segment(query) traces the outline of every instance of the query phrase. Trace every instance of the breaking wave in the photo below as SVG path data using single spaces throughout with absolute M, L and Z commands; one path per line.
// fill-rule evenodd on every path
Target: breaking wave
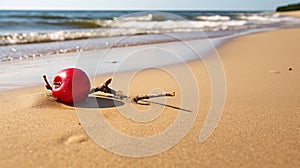
M 61 41 L 81 39 L 118 36 L 167 33 L 178 32 L 194 32 L 199 31 L 212 32 L 228 30 L 237 30 L 271 26 L 278 25 L 294 22 L 299 24 L 299 20 L 291 17 L 283 16 L 275 13 L 261 12 L 196 12 L 189 12 L 179 11 L 174 13 L 182 18 L 173 18 L 162 13 L 145 13 L 133 15 L 125 15 L 130 12 L 112 11 L 110 12 L 28 12 L 12 12 L 0 13 L 0 45 L 5 45 Z M 119 17 L 121 14 L 125 14 L 124 17 Z M 8 29 L 12 31 L 7 32 Z

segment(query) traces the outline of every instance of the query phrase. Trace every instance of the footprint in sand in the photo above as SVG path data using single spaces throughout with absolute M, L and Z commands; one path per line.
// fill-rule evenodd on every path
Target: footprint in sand
M 66 144 L 78 144 L 84 142 L 88 140 L 88 137 L 85 135 L 72 135 L 74 136 L 70 136 L 65 143 Z

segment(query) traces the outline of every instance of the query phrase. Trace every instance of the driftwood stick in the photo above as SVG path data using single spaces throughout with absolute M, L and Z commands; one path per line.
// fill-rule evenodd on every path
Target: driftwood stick
M 52 90 L 52 87 L 49 82 L 46 76 L 47 75 L 43 75 L 43 77 L 45 84 L 46 89 L 51 90 Z
M 136 103 L 138 103 L 139 100 L 154 98 L 161 97 L 165 97 L 169 96 L 171 97 L 175 96 L 175 92 L 173 92 L 171 93 L 156 94 L 144 95 L 140 96 L 138 95 L 132 98 L 132 101 Z
M 92 88 L 90 92 L 91 93 L 97 92 L 100 91 L 105 93 L 109 93 L 115 95 L 116 95 L 116 91 L 108 87 L 109 83 L 110 84 L 112 80 L 112 78 L 107 79 L 104 83 L 103 83 L 99 86 L 95 88 Z
M 125 99 L 129 98 L 125 95 L 124 95 L 122 91 L 117 91 L 113 89 L 109 88 L 110 87 L 108 85 L 112 82 L 112 78 L 107 79 L 104 83 L 103 83 L 99 86 L 95 88 L 91 89 L 90 93 L 98 92 L 99 91 L 104 93 L 108 93 L 111 94 L 119 99 Z
M 103 85 L 108 87 L 108 85 L 112 82 L 112 78 L 110 78 L 106 80 Z

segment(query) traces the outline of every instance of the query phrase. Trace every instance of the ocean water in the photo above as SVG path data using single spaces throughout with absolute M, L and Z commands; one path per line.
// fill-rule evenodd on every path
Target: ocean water
M 271 28 L 278 28 L 299 25 L 300 23 L 299 19 L 280 15 L 273 12 L 225 11 L 167 11 L 163 12 L 151 11 L 146 12 L 134 11 L 0 11 L 0 62 L 28 59 L 38 57 L 50 55 L 58 53 L 74 52 L 104 48 L 110 45 L 116 41 L 120 41 L 120 37 L 129 36 L 141 36 L 138 38 L 130 38 L 130 40 L 124 40 L 113 47 L 119 47 L 131 45 L 136 45 L 169 41 L 175 40 L 160 34 L 170 34 L 173 36 L 180 36 L 181 39 L 211 38 L 228 36 L 251 30 Z

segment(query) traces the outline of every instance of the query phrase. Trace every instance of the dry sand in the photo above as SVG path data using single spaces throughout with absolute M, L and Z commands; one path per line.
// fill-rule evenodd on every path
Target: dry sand
M 288 12 L 278 12 L 282 15 L 291 16 L 300 18 L 300 11 L 292 11 Z
M 1 93 L 1 118 L 0 125 L 2 134 L 0 138 L 0 167 L 97 167 L 104 166 L 145 167 L 189 166 L 200 167 L 300 167 L 300 161 L 300 86 L 300 60 L 299 55 L 300 29 L 285 29 L 269 32 L 259 33 L 236 38 L 217 49 L 223 62 L 227 80 L 227 93 L 225 109 L 219 125 L 206 142 L 199 143 L 198 137 L 208 112 L 211 99 L 210 84 L 206 69 L 200 61 L 189 62 L 189 66 L 192 70 L 196 78 L 200 93 L 199 111 L 195 123 L 187 135 L 175 146 L 167 151 L 151 157 L 134 158 L 117 155 L 106 150 L 97 145 L 85 132 L 79 122 L 74 108 L 59 104 L 53 100 L 42 86 Z M 163 113 L 155 120 L 145 123 L 132 122 L 120 114 L 118 110 L 124 108 L 130 108 L 131 103 L 126 101 L 120 108 L 103 106 L 100 111 L 104 117 L 115 129 L 128 135 L 143 136 L 157 135 L 171 124 L 179 113 L 178 109 L 152 103 L 150 107 L 137 105 L 133 105 L 136 109 L 143 110 L 151 109 L 158 110 L 164 108 Z M 160 88 L 166 91 L 176 91 L 177 95 L 173 98 L 168 98 L 166 104 L 181 108 L 180 86 L 176 82 L 169 74 L 161 70 L 151 69 L 138 73 L 131 81 L 128 94 L 132 95 L 148 93 L 154 88 Z M 179 71 L 184 65 L 177 65 L 165 68 Z M 96 84 L 104 80 L 107 76 L 97 79 Z M 109 100 L 102 99 L 103 103 L 110 104 Z M 120 79 L 127 73 L 115 76 Z M 189 110 L 188 106 L 183 108 Z

